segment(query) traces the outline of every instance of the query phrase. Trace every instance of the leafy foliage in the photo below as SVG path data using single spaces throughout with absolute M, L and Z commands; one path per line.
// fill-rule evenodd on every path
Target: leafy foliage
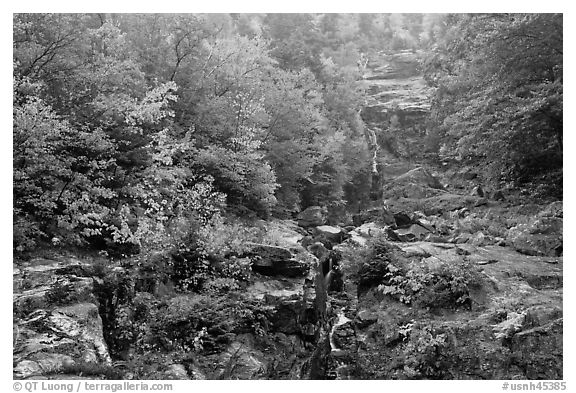
M 167 244 L 177 244 L 225 208 L 243 215 L 250 212 L 263 217 L 294 212 L 314 203 L 337 207 L 356 199 L 357 173 L 366 171 L 354 156 L 368 151 L 362 141 L 362 123 L 358 115 L 363 93 L 357 85 L 357 48 L 333 42 L 326 53 L 335 60 L 316 53 L 323 46 L 315 29 L 316 17 L 301 15 L 283 17 L 257 15 L 236 19 L 229 15 L 14 14 L 14 211 L 15 247 L 20 253 L 56 237 L 61 244 L 88 244 L 120 256 Z M 340 27 L 353 32 L 354 17 Z M 297 30 L 287 21 L 292 19 L 304 21 Z M 347 42 L 355 35 L 345 33 Z
M 432 267 L 423 263 L 419 265 L 413 264 L 408 271 L 404 271 L 392 264 L 388 264 L 384 283 L 377 287 L 383 294 L 391 296 L 401 302 L 408 304 L 413 304 L 423 308 L 455 308 L 471 306 L 470 289 L 481 285 L 482 281 L 474 264 L 465 262 L 459 263 L 443 263 Z
M 478 269 L 473 263 L 465 261 L 457 262 L 429 261 L 411 261 L 403 256 L 401 251 L 382 237 L 372 239 L 367 251 L 361 256 L 361 265 L 358 272 L 359 290 L 364 291 L 375 286 L 379 292 L 397 301 L 422 308 L 428 308 L 433 309 L 471 307 L 470 291 L 481 286 L 483 281 Z
M 431 325 L 426 325 L 411 323 L 406 331 L 407 343 L 404 349 L 404 355 L 406 359 L 404 367 L 404 371 L 407 376 L 413 378 L 440 378 L 444 375 L 446 367 L 445 365 L 444 354 L 449 352 L 450 344 L 447 339 L 448 335 L 445 333 L 441 333 Z
M 437 88 L 430 125 L 441 142 L 439 153 L 442 157 L 479 160 L 488 166 L 490 177 L 495 180 L 516 180 L 522 183 L 533 181 L 547 182 L 542 176 L 562 169 L 563 54 L 562 49 L 562 14 L 498 14 L 494 15 L 453 15 L 447 18 L 449 28 L 428 59 L 425 67 L 428 82 Z M 549 183 L 548 191 L 557 194 L 556 184 Z

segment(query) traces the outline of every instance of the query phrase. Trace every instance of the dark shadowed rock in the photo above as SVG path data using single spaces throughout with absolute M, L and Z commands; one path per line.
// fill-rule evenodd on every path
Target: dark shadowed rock
M 303 277 L 308 273 L 309 265 L 305 262 L 294 259 L 292 252 L 286 248 L 261 244 L 253 244 L 248 255 L 252 256 L 252 270 L 258 273 L 269 276 Z
M 399 228 L 405 227 L 409 226 L 414 223 L 413 219 L 410 215 L 405 212 L 398 212 L 393 215 L 395 221 L 395 225 Z

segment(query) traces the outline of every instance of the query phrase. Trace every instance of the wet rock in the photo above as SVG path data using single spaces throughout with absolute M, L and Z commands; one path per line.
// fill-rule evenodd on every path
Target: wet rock
M 15 339 L 15 349 L 14 353 L 20 358 L 26 358 L 41 352 L 48 352 L 52 351 L 62 353 L 64 353 L 75 346 L 74 340 L 65 337 L 61 337 L 50 332 L 42 333 L 35 332 L 34 330 L 22 326 L 14 325 Z
M 92 303 L 80 303 L 69 306 L 56 308 L 52 312 L 48 317 L 47 323 L 47 327 L 63 337 L 68 337 L 74 339 L 77 345 L 83 347 L 82 361 L 89 363 L 98 363 L 111 364 L 111 359 L 105 342 L 103 337 L 102 322 L 98 312 L 98 307 Z
M 327 220 L 327 210 L 325 207 L 315 206 L 311 206 L 306 209 L 298 214 L 297 218 L 299 226 L 303 227 L 307 227 L 320 226 L 325 224 Z
M 75 260 L 60 261 L 36 259 L 21 265 L 18 269 L 18 274 L 26 282 L 26 286 L 15 287 L 13 298 L 15 317 L 14 331 L 15 335 L 15 375 L 20 378 L 45 376 L 57 372 L 75 363 L 87 363 L 108 366 L 112 363 L 106 343 L 103 337 L 103 326 L 97 306 L 98 302 L 94 294 L 94 278 L 89 276 L 95 272 L 93 267 Z

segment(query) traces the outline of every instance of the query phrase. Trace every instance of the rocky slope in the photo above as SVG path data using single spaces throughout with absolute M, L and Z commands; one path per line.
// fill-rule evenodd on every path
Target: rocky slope
M 503 216 L 502 202 L 442 192 L 435 197 L 424 198 L 427 213 L 417 210 L 402 197 L 390 198 L 387 206 L 355 216 L 356 226 L 327 226 L 325 210 L 312 207 L 299 216 L 300 227 L 289 221 L 275 223 L 281 245 L 253 244 L 250 252 L 254 260 L 251 277 L 241 290 L 211 296 L 172 290 L 165 259 L 153 255 L 149 264 L 113 264 L 68 258 L 36 259 L 14 266 L 14 378 L 21 378 L 272 379 L 562 379 L 562 299 L 563 275 L 561 251 L 549 245 L 562 244 L 562 203 L 552 203 L 535 214 L 527 207 L 512 213 L 507 222 L 494 219 Z M 424 176 L 410 177 L 412 186 L 434 190 Z
M 322 342 L 327 342 L 326 296 L 317 259 L 298 244 L 289 245 L 292 240 L 303 237 L 292 230 L 285 239 L 289 247 L 254 244 L 251 253 L 255 257 L 252 276 L 241 291 L 232 291 L 226 295 L 210 296 L 170 289 L 172 282 L 163 272 L 163 258 L 152 257 L 151 264 L 101 264 L 89 259 L 81 261 L 67 258 L 37 259 L 14 265 L 14 377 L 19 379 L 34 378 L 52 378 L 201 379 L 294 379 L 321 378 L 324 374 Z

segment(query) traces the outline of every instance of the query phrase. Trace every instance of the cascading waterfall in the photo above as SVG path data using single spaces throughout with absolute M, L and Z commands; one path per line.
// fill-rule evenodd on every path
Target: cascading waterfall
M 377 139 L 376 134 L 373 128 L 368 128 L 367 126 L 367 130 L 369 134 L 369 143 L 370 147 L 375 151 L 373 151 L 372 162 L 372 173 L 374 174 L 378 174 L 377 165 L 377 158 L 378 152 L 380 148 Z

